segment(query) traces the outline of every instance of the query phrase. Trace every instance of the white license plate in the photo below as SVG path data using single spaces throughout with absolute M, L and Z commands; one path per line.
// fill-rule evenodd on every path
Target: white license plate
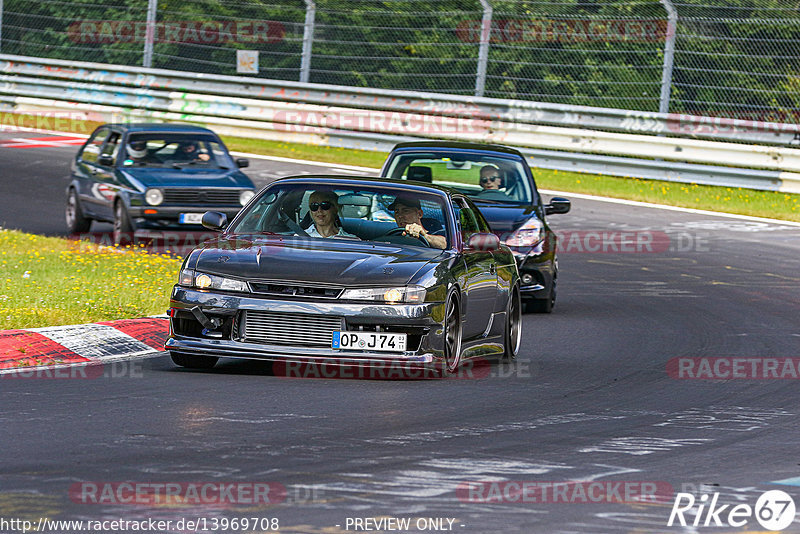
M 333 331 L 332 345 L 332 349 L 356 350 L 397 352 L 406 350 L 407 334 L 380 332 L 359 332 Z
M 179 223 L 184 224 L 202 224 L 202 219 L 203 213 L 181 213 L 179 216 Z

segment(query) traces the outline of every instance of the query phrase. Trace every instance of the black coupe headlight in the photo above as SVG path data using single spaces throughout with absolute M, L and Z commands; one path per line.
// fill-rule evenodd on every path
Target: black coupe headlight
M 339 298 L 345 300 L 355 300 L 392 303 L 419 303 L 424 302 L 426 294 L 426 288 L 419 286 L 400 286 L 398 287 L 362 288 L 347 289 L 343 291 Z
M 197 272 L 188 269 L 181 271 L 179 278 L 179 285 L 187 287 L 192 287 L 200 289 L 213 289 L 225 291 L 246 292 L 250 292 L 247 283 L 243 281 L 205 273 Z

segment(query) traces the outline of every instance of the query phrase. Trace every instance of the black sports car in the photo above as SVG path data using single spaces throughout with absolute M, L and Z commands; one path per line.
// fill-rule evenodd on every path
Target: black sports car
M 512 252 L 504 247 L 468 196 L 446 188 L 403 181 L 335 176 L 307 176 L 278 179 L 249 203 L 228 226 L 225 214 L 208 211 L 202 220 L 207 227 L 223 232 L 217 239 L 206 242 L 187 256 L 171 296 L 170 335 L 166 347 L 176 365 L 198 368 L 213 367 L 219 357 L 248 358 L 361 366 L 399 365 L 404 369 L 423 369 L 445 374 L 454 372 L 460 363 L 475 357 L 499 356 L 514 359 L 520 347 L 521 325 L 520 280 Z
M 555 303 L 558 274 L 557 237 L 546 222 L 546 215 L 564 213 L 570 210 L 570 200 L 554 196 L 546 206 L 539 195 L 533 175 L 523 155 L 515 149 L 494 145 L 438 141 L 421 141 L 397 144 L 382 167 L 381 177 L 444 185 L 452 188 L 474 201 L 489 223 L 493 232 L 513 251 L 519 267 L 523 302 L 529 311 L 550 313 Z
M 234 161 L 217 135 L 208 129 L 190 125 L 172 124 L 107 124 L 97 128 L 78 152 L 73 162 L 70 182 L 67 188 L 66 222 L 71 233 L 87 232 L 94 220 L 114 223 L 114 240 L 117 244 L 130 241 L 136 229 L 160 229 L 176 226 L 189 230 L 200 228 L 202 214 L 209 209 L 220 210 L 233 217 L 254 194 L 254 184 L 239 168 L 248 166 L 248 159 L 241 158 Z

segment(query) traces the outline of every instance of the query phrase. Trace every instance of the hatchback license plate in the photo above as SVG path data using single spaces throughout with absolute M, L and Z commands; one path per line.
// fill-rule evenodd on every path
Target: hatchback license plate
M 203 213 L 181 213 L 179 216 L 179 223 L 184 224 L 202 224 L 202 219 Z
M 343 331 L 333 331 L 332 346 L 333 349 L 359 350 L 378 351 L 401 352 L 406 350 L 407 334 L 380 332 L 367 332 L 359 331 L 355 332 Z

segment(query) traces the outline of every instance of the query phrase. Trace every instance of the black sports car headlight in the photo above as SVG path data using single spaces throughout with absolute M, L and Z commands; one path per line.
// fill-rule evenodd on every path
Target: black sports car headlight
M 187 269 L 181 271 L 179 277 L 179 285 L 188 287 L 192 287 L 202 289 L 215 289 L 225 291 L 250 292 L 246 282 L 215 275 L 207 274 Z
M 424 302 L 426 294 L 426 288 L 419 286 L 400 286 L 396 287 L 362 288 L 347 289 L 343 291 L 339 298 L 345 300 L 355 300 L 377 302 L 383 302 L 391 304 L 396 303 L 419 303 Z
M 510 247 L 530 247 L 534 246 L 543 240 L 545 236 L 545 231 L 543 223 L 537 218 L 531 217 L 527 222 L 505 240 L 505 244 Z

